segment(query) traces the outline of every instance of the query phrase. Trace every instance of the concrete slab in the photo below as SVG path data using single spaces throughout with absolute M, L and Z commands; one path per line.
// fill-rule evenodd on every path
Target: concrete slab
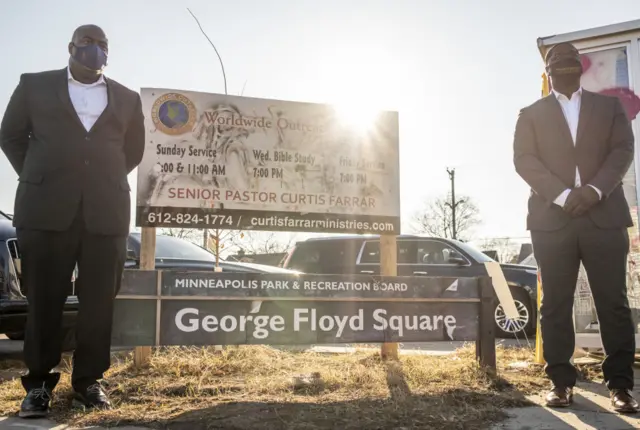
M 458 349 L 464 347 L 466 342 L 457 341 L 451 342 L 424 342 L 418 343 L 408 342 L 399 344 L 399 354 L 444 355 L 452 354 Z M 323 345 L 315 345 L 297 346 L 298 349 L 322 353 L 352 353 L 356 351 L 361 351 L 374 353 L 380 351 L 381 344 L 325 344 Z M 495 341 L 497 346 L 512 347 L 532 347 L 533 345 L 523 340 L 511 339 L 500 339 Z M 280 348 L 289 350 L 292 348 L 284 347 Z
M 40 419 L 36 420 L 27 420 L 11 417 L 2 417 L 0 420 L 0 429 L 3 430 L 89 430 L 87 429 L 96 430 L 101 430 L 106 429 L 102 427 L 88 427 L 82 428 L 70 427 L 66 425 L 61 425 L 48 420 L 44 420 Z M 118 430 L 148 430 L 148 428 L 127 426 L 125 427 L 118 427 Z
M 316 347 L 309 348 L 308 351 L 317 353 L 330 354 L 349 354 L 359 352 L 374 354 L 380 351 L 380 348 L 363 348 L 343 346 L 314 346 Z M 400 349 L 397 351 L 401 355 L 428 355 L 432 356 L 451 355 L 453 351 L 440 350 L 442 351 L 434 350 Z
M 538 406 L 513 409 L 506 411 L 512 418 L 493 427 L 493 430 L 567 430 L 571 429 L 590 430 L 630 430 L 640 428 L 640 414 L 632 415 L 623 415 L 615 413 L 611 408 L 607 389 L 603 385 L 591 383 L 581 383 L 574 392 L 574 405 L 565 409 L 552 409 L 544 407 L 543 395 L 532 396 L 528 398 Z

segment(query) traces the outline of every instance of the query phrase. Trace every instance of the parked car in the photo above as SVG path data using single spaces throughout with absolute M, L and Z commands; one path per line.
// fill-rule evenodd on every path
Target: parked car
M 27 312 L 27 302 L 24 288 L 21 284 L 20 263 L 20 255 L 15 230 L 12 224 L 12 216 L 0 211 L 0 333 L 4 334 L 11 339 L 17 340 L 23 338 Z M 65 346 L 72 341 L 73 334 L 72 329 L 78 309 L 78 301 L 74 291 L 75 282 L 74 276 L 70 273 L 69 295 L 64 307 L 63 321 Z
M 486 275 L 485 262 L 495 261 L 481 251 L 468 244 L 456 240 L 408 235 L 402 235 L 398 237 L 397 271 L 399 276 L 472 277 Z M 296 244 L 285 261 L 284 267 L 306 273 L 331 274 L 379 274 L 380 266 L 379 236 L 340 236 L 327 238 L 313 238 Z M 536 327 L 536 308 L 537 274 L 536 267 L 511 264 L 500 264 L 514 299 L 519 315 L 518 320 L 508 320 L 501 305 L 497 305 L 494 316 L 499 336 L 506 337 L 534 335 Z
M 533 253 L 522 260 L 520 264 L 535 267 L 537 267 L 537 262 L 535 258 Z
M 214 271 L 216 264 L 216 258 L 213 253 L 189 241 L 176 237 L 165 235 L 156 235 L 155 264 L 157 269 L 199 270 Z M 294 271 L 274 266 L 250 263 L 235 262 L 220 260 L 219 265 L 223 272 L 273 273 L 297 273 Z M 133 269 L 139 268 L 139 264 L 141 244 L 141 233 L 130 233 L 127 244 L 128 248 L 127 261 L 124 268 Z
M 20 254 L 15 229 L 12 225 L 12 217 L 0 211 L 0 333 L 14 340 L 23 340 L 27 313 L 27 301 L 24 287 L 21 283 L 20 266 Z M 215 270 L 215 256 L 207 250 L 180 238 L 156 235 L 156 267 L 160 269 Z M 65 349 L 73 349 L 75 333 L 74 328 L 79 304 L 75 291 L 75 273 L 70 276 L 69 296 L 65 304 L 63 321 Z M 284 273 L 296 273 L 289 270 L 265 265 L 221 261 L 220 266 L 223 272 Z M 125 269 L 135 269 L 139 267 L 140 233 L 130 233 L 128 240 L 128 249 Z

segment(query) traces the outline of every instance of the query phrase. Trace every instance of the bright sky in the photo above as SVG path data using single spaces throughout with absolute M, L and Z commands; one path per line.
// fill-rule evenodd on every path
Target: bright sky
M 408 220 L 426 199 L 445 194 L 450 187 L 445 167 L 456 167 L 457 193 L 471 196 L 480 208 L 483 223 L 477 231 L 477 237 L 526 237 L 525 220 L 528 188 L 515 173 L 512 162 L 512 136 L 518 109 L 539 98 L 542 63 L 536 47 L 536 38 L 640 18 L 637 0 L 549 0 L 527 1 L 499 0 L 244 0 L 226 1 L 114 0 L 84 3 L 67 0 L 3 1 L 0 17 L 0 38 L 3 42 L 3 59 L 0 71 L 0 116 L 21 73 L 63 68 L 68 61 L 67 45 L 74 29 L 81 24 L 96 23 L 106 31 L 110 40 L 109 76 L 131 88 L 159 87 L 216 92 L 225 91 L 217 57 L 185 8 L 192 9 L 218 48 L 225 63 L 230 93 L 239 94 L 246 82 L 245 96 L 301 101 L 362 103 L 400 112 L 401 198 L 403 217 Z M 12 211 L 17 177 L 4 157 L 0 156 L 0 209 Z

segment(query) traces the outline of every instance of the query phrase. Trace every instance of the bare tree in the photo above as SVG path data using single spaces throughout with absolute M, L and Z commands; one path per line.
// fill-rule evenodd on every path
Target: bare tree
M 208 243 L 206 248 L 219 258 L 221 258 L 222 253 L 227 252 L 233 252 L 234 249 L 237 249 L 236 242 L 244 237 L 245 233 L 238 230 L 223 230 L 217 229 L 209 232 L 208 237 Z M 199 238 L 202 238 L 202 232 Z
M 504 263 L 510 263 L 515 261 L 519 253 L 519 246 L 509 238 L 494 238 L 484 240 L 480 245 L 480 249 L 484 251 L 495 251 L 497 254 L 499 262 Z
M 242 250 L 248 254 L 269 254 L 285 252 L 290 248 L 295 240 L 295 236 L 289 233 L 267 232 L 247 232 L 241 237 L 237 236 L 234 241 L 234 245 L 237 249 Z
M 191 228 L 163 228 L 159 229 L 158 233 L 164 235 L 178 238 L 182 239 L 187 240 L 194 243 L 201 243 L 202 232 L 199 230 Z
M 441 197 L 429 202 L 425 205 L 424 209 L 416 213 L 413 220 L 413 228 L 419 233 L 424 233 L 432 236 L 446 238 L 452 238 L 453 229 L 452 212 L 449 203 L 451 199 L 448 197 Z M 456 230 L 458 239 L 464 241 L 470 239 L 474 228 L 480 224 L 479 210 L 473 201 L 467 196 L 461 196 L 456 207 Z
M 236 243 L 244 237 L 244 233 L 236 230 L 211 230 L 208 235 L 208 244 L 204 247 L 215 255 L 219 252 L 221 254 L 224 252 L 231 252 L 237 248 Z M 204 231 L 200 229 L 186 228 L 164 228 L 159 230 L 159 234 L 178 238 L 189 241 L 200 246 L 203 246 L 203 237 Z M 219 250 L 216 249 L 216 233 L 219 234 Z

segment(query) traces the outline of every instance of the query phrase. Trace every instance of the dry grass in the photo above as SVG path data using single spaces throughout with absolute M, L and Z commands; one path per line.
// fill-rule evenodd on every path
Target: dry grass
M 81 413 L 69 411 L 71 393 L 68 370 L 65 370 L 53 404 L 53 419 L 73 425 L 116 425 L 135 424 L 163 428 L 191 430 L 208 429 L 320 429 L 404 429 L 413 428 L 456 429 L 481 429 L 504 417 L 504 408 L 530 404 L 523 395 L 538 391 L 547 385 L 541 367 L 511 368 L 509 363 L 531 361 L 531 350 L 498 348 L 500 379 L 480 371 L 475 363 L 473 347 L 467 347 L 450 356 L 401 356 L 400 362 L 385 362 L 370 353 L 327 355 L 304 352 L 287 352 L 263 346 L 244 346 L 218 351 L 196 348 L 168 348 L 155 352 L 149 368 L 134 370 L 130 355 L 115 356 L 112 368 L 107 376 L 108 390 L 118 408 L 104 412 Z M 15 414 L 24 393 L 18 379 L 0 382 L 0 415 Z M 598 369 L 584 368 L 590 378 L 597 377 Z

